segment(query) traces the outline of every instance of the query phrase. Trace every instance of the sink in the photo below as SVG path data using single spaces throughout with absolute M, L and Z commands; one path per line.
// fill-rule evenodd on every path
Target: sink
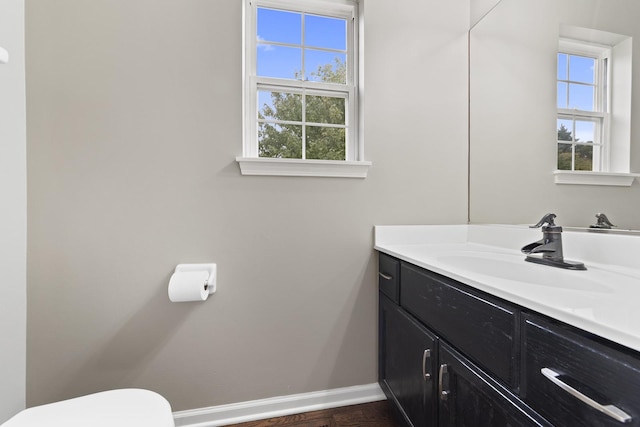
M 456 271 L 465 271 L 526 284 L 530 286 L 601 293 L 609 293 L 613 291 L 600 280 L 596 281 L 591 279 L 585 271 L 574 271 L 562 270 L 542 265 L 533 264 L 525 262 L 525 257 L 517 254 L 482 252 L 461 252 L 459 253 L 447 253 L 437 256 L 437 261 L 442 263 Z
M 525 226 L 503 225 L 426 225 L 422 226 L 375 226 L 375 248 L 403 261 L 449 277 L 477 290 L 514 303 L 618 343 L 640 351 L 640 311 L 637 306 L 640 299 L 640 268 L 638 264 L 640 249 L 640 237 L 621 234 L 571 231 L 563 236 L 564 255 L 569 259 L 584 262 L 589 270 L 583 271 L 568 270 L 527 262 L 520 251 L 521 247 L 540 238 L 538 231 Z

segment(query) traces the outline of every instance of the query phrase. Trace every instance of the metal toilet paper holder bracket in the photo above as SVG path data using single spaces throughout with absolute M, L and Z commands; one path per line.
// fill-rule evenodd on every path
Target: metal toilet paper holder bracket
M 185 272 L 207 271 L 209 275 L 205 284 L 205 290 L 208 290 L 209 294 L 212 294 L 216 292 L 217 284 L 217 265 L 214 263 L 204 263 L 200 264 L 178 264 L 175 269 L 174 273 Z

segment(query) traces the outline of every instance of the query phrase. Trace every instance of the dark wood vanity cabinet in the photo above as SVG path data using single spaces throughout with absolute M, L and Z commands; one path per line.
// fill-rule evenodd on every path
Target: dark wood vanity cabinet
M 457 285 L 448 279 L 380 253 L 379 342 L 379 378 L 381 386 L 396 408 L 402 422 L 407 426 L 478 427 L 547 425 L 526 407 L 511 390 L 517 388 L 519 312 L 509 305 Z
M 396 409 L 400 422 L 407 426 L 470 426 L 640 426 L 640 356 L 636 352 L 597 338 L 577 329 L 529 311 L 524 308 L 485 294 L 453 280 L 380 253 L 379 340 L 379 384 Z M 593 403 L 606 409 L 594 409 Z

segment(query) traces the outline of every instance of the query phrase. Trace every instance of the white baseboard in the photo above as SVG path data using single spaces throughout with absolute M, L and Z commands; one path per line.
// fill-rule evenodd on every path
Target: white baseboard
M 363 385 L 277 397 L 225 405 L 173 412 L 176 427 L 214 427 L 306 412 L 378 401 L 387 399 L 377 383 Z

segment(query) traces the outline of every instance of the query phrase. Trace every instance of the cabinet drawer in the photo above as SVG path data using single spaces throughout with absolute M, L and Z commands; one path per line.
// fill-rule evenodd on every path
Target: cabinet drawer
M 401 305 L 472 360 L 497 377 L 513 389 L 517 389 L 518 333 L 519 314 L 516 309 L 462 288 L 445 278 L 418 268 L 401 264 Z
M 399 273 L 400 265 L 398 260 L 380 252 L 379 257 L 379 274 L 378 276 L 379 290 L 396 303 L 399 303 Z
M 537 409 L 539 413 L 555 425 L 608 426 L 640 426 L 640 358 L 636 353 L 607 345 L 584 334 L 580 334 L 570 327 L 553 323 L 539 316 L 525 315 L 524 333 L 522 395 L 527 403 Z

